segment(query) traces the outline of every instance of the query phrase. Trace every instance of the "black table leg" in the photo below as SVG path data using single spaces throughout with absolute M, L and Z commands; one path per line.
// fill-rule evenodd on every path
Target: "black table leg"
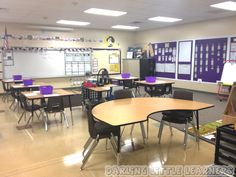
M 70 94 L 69 96 L 69 104 L 71 115 L 72 126 L 73 125 L 74 125 L 73 115 L 72 110 L 71 96 Z
M 196 119 L 197 129 L 199 132 L 199 113 L 197 109 L 196 114 Z

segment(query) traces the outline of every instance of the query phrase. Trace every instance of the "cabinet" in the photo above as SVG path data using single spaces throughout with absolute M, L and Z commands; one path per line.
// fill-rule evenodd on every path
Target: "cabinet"
M 234 125 L 232 124 L 228 124 L 230 125 L 225 125 L 217 128 L 216 144 L 215 151 L 215 164 L 218 165 L 222 165 L 233 166 L 235 169 L 236 167 L 236 130 L 234 130 Z
M 145 76 L 155 76 L 155 63 L 153 59 L 140 59 L 140 78 L 141 80 L 145 80 Z

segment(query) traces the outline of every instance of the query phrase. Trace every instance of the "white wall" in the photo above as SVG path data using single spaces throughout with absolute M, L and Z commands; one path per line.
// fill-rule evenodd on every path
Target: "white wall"
M 236 36 L 236 16 L 233 17 L 225 18 L 200 22 L 188 24 L 178 25 L 171 27 L 157 29 L 139 32 L 136 32 L 135 42 L 137 46 L 144 46 L 151 42 L 163 42 L 180 40 L 193 39 L 201 39 L 213 37 L 219 37 Z M 217 89 L 217 84 L 211 84 L 200 83 L 185 81 L 181 81 L 175 80 L 175 86 L 178 87 L 204 91 L 211 92 L 215 93 Z

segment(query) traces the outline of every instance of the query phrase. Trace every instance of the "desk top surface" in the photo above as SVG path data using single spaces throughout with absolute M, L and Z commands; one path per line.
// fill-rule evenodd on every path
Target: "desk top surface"
M 110 76 L 110 79 L 117 80 L 134 80 L 139 79 L 139 77 L 135 77 L 131 76 L 128 78 L 123 78 L 120 76 Z
M 142 81 L 134 81 L 137 83 L 143 85 L 160 85 L 169 84 L 173 84 L 176 82 L 171 81 L 157 80 L 154 82 L 147 82 L 144 80 L 140 80 Z
M 41 92 L 37 91 L 30 91 L 22 92 L 22 93 L 26 98 L 30 100 L 37 99 L 46 98 L 60 96 L 68 96 L 77 94 L 79 94 L 71 91 L 60 89 L 55 89 L 52 94 L 47 94 L 43 95 L 39 93 Z
M 11 87 L 15 89 L 26 88 L 40 87 L 40 85 L 39 84 L 35 84 L 26 86 L 23 84 L 12 84 Z
M 118 85 L 112 84 L 106 84 L 108 85 L 93 87 L 86 87 L 90 90 L 94 90 L 92 91 L 101 92 L 108 91 L 112 88 L 111 87 L 119 86 Z
M 5 83 L 16 83 L 23 82 L 23 80 L 19 80 L 7 79 L 6 79 L 1 80 Z
M 153 98 L 147 97 L 149 98 L 134 98 L 122 99 L 110 101 L 100 104 L 96 106 L 92 109 L 92 113 L 95 118 L 102 121 L 114 126 L 130 124 L 147 120 L 147 117 L 153 113 L 161 112 L 168 110 L 187 110 L 196 111 L 209 108 L 214 106 L 213 104 L 209 104 L 195 101 L 184 100 L 169 98 Z

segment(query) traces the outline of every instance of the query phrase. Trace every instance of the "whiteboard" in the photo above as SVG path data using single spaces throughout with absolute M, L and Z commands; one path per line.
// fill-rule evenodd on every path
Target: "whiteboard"
M 14 51 L 13 55 L 14 59 L 14 65 L 12 66 L 4 66 L 4 77 L 7 78 L 12 78 L 12 75 L 17 74 L 23 75 L 23 77 L 37 78 L 52 77 L 58 77 L 65 76 L 65 66 L 64 55 L 64 51 L 40 51 L 36 52 L 18 51 Z
M 230 63 L 228 62 L 224 64 L 224 66 L 221 78 L 221 82 L 225 83 L 226 84 L 231 84 L 232 86 L 233 82 L 236 82 L 236 63 Z
M 191 62 L 191 55 L 192 41 L 183 41 L 179 42 L 179 62 Z
M 26 78 L 49 78 L 54 77 L 77 76 L 84 75 L 86 71 L 92 68 L 93 74 L 97 74 L 98 70 L 102 68 L 106 68 L 112 74 L 116 73 L 120 73 L 121 62 L 120 57 L 120 49 L 92 49 L 92 62 L 90 56 L 86 58 L 86 57 L 81 58 L 80 54 L 75 58 L 68 56 L 65 57 L 65 51 L 52 50 L 42 51 L 25 51 L 13 50 L 13 56 L 14 62 L 12 66 L 4 66 L 4 78 L 12 78 L 12 75 L 19 74 Z M 77 62 L 81 62 L 82 59 L 85 62 L 81 68 L 80 65 L 74 64 L 70 66 L 66 65 L 66 61 Z M 72 70 L 76 72 L 68 72 L 66 75 L 66 71 L 70 71 L 68 70 Z M 65 62 L 65 58 L 67 59 Z M 116 58 L 113 57 L 116 56 Z

